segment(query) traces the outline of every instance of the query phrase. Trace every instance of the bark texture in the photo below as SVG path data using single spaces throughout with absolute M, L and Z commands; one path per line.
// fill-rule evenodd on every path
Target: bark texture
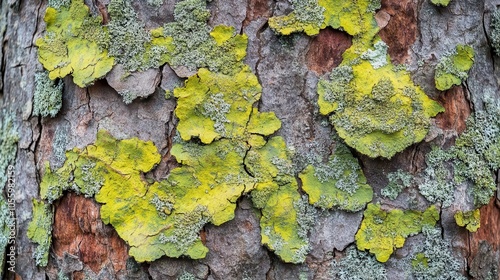
M 321 211 L 310 234 L 310 252 L 303 264 L 287 264 L 262 245 L 259 222 L 261 214 L 246 196 L 238 201 L 234 219 L 219 226 L 207 225 L 202 229 L 201 238 L 210 251 L 205 258 L 199 260 L 164 258 L 148 263 L 138 263 L 128 255 L 129 247 L 110 225 L 105 225 L 99 218 L 100 205 L 94 199 L 67 193 L 53 205 L 55 210 L 52 243 L 47 267 L 37 267 L 32 255 L 36 246 L 27 238 L 27 229 L 32 217 L 32 199 L 39 198 L 39 186 L 45 161 L 56 167 L 63 165 L 63 159 L 57 156 L 54 142 L 57 135 L 65 140 L 63 149 L 83 148 L 95 142 L 98 130 L 105 129 L 118 139 L 137 137 L 143 141 L 153 140 L 163 159 L 148 176 L 155 180 L 164 179 L 177 164 L 170 154 L 177 123 L 174 111 L 176 104 L 175 98 L 165 99 L 165 90 L 181 85 L 184 81 L 167 65 L 129 76 L 124 80 L 120 69 L 116 68 L 103 79 L 86 88 L 76 86 L 69 75 L 64 80 L 63 106 L 55 118 L 36 117 L 32 114 L 35 72 L 42 70 L 34 43 L 46 29 L 43 19 L 47 1 L 0 0 L 0 108 L 6 108 L 15 115 L 15 123 L 19 136 L 17 155 L 14 165 L 16 173 L 16 273 L 5 273 L 6 279 L 60 279 L 61 272 L 71 279 L 172 279 L 190 276 L 201 279 L 335 279 L 331 262 L 341 260 L 346 254 L 346 248 L 355 243 L 354 237 L 362 221 L 363 211 L 352 213 L 336 210 Z M 407 64 L 413 79 L 431 98 L 438 101 L 447 111 L 436 117 L 425 141 L 412 145 L 391 159 L 373 159 L 354 152 L 374 193 L 373 202 L 379 202 L 388 209 L 424 209 L 428 204 L 423 196 L 413 193 L 415 188 L 405 190 L 394 202 L 383 197 L 379 193 L 388 182 L 386 175 L 399 169 L 415 174 L 425 169 L 425 156 L 434 144 L 448 148 L 466 128 L 466 119 L 475 111 L 483 108 L 482 98 L 487 92 L 499 100 L 500 61 L 489 46 L 491 17 L 500 2 L 493 0 L 454 0 L 446 7 L 436 7 L 426 0 L 384 0 L 376 15 L 381 38 L 389 47 L 389 54 L 394 64 Z M 245 62 L 257 76 L 262 87 L 262 97 L 257 106 L 261 112 L 274 112 L 283 124 L 277 133 L 300 154 L 319 153 L 326 159 L 335 147 L 331 125 L 325 125 L 327 118 L 319 114 L 316 93 L 318 81 L 341 63 L 343 52 L 352 45 L 352 37 L 345 32 L 328 28 L 311 37 L 301 33 L 278 37 L 267 25 L 269 17 L 287 14 L 292 10 L 291 3 L 281 0 L 212 0 L 208 6 L 211 12 L 210 26 L 223 24 L 235 27 L 238 32 L 247 34 L 249 40 Z M 451 247 L 453 257 L 459 260 L 461 274 L 472 279 L 499 279 L 500 255 L 500 197 L 493 197 L 488 205 L 481 207 L 481 228 L 473 234 L 456 225 L 453 215 L 458 210 L 463 210 L 468 196 L 464 186 L 455 190 L 456 198 L 451 207 L 442 209 L 438 225 L 443 231 L 442 237 Z M 458 43 L 473 46 L 476 54 L 474 64 L 465 83 L 440 93 L 434 85 L 434 69 L 439 59 Z M 388 279 L 413 279 L 410 272 L 411 257 L 418 253 L 425 238 L 420 234 L 407 239 L 403 248 L 397 249 L 385 266 Z M 165 0 L 159 8 L 153 8 L 144 1 L 133 1 L 136 12 L 146 28 L 151 29 L 173 20 L 174 0 Z M 130 104 L 124 103 L 117 91 L 136 88 L 141 97 Z M 110 1 L 85 1 L 94 11 L 106 14 L 106 5 Z

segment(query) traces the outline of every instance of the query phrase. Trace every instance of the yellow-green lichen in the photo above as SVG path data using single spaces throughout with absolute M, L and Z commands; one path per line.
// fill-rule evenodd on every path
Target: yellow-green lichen
M 454 85 L 460 85 L 468 76 L 468 70 L 472 67 L 474 60 L 474 51 L 472 47 L 465 45 L 457 45 L 454 51 L 450 54 L 443 57 L 439 62 L 436 67 L 435 74 L 435 84 L 437 89 L 443 91 L 449 89 Z
M 350 146 L 362 153 L 371 157 L 380 157 L 390 158 L 410 145 L 421 141 L 426 135 L 430 125 L 430 118 L 443 111 L 442 107 L 437 103 L 429 99 L 419 87 L 414 85 L 407 71 L 396 67 L 392 64 L 387 53 L 387 45 L 376 36 L 379 30 L 375 17 L 375 11 L 380 8 L 380 0 L 343 1 L 339 0 L 318 0 L 318 5 L 324 8 L 324 22 L 321 28 L 328 26 L 338 29 L 344 30 L 353 37 L 353 45 L 344 52 L 342 64 L 331 72 L 330 80 L 320 79 L 318 86 L 318 104 L 323 115 L 328 115 L 338 134 Z M 294 31 L 301 31 L 292 24 L 290 28 Z M 278 19 L 271 19 L 270 24 Z M 280 30 L 285 30 L 283 25 Z
M 261 97 L 261 87 L 256 76 L 245 66 L 241 71 L 232 76 L 214 73 L 204 68 L 200 69 L 197 74 L 189 78 L 186 82 L 185 87 L 174 89 L 174 96 L 179 99 L 175 112 L 179 119 L 178 130 L 183 140 L 187 141 L 194 137 L 200 138 L 203 143 L 208 144 L 220 138 L 246 139 L 247 127 L 250 118 L 249 133 L 271 134 L 280 127 L 280 122 L 273 113 L 260 113 L 251 106 Z
M 37 201 L 35 198 L 33 201 L 33 217 L 31 221 L 28 226 L 27 233 L 28 238 L 35 243 L 37 243 L 37 247 L 33 253 L 33 256 L 37 265 L 42 266 L 46 266 L 48 262 L 49 251 L 51 243 L 53 218 L 52 207 L 50 204 L 46 204 L 42 201 Z
M 58 10 L 52 7 L 48 7 L 45 14 L 44 19 L 46 23 L 46 33 L 44 37 L 37 40 L 39 62 L 48 70 L 50 79 L 62 78 L 69 74 L 73 74 L 73 80 L 78 86 L 83 87 L 90 85 L 97 79 L 102 77 L 111 70 L 114 63 L 114 58 L 110 57 L 107 50 L 103 48 L 109 44 L 109 40 L 107 29 L 101 26 L 101 17 L 94 17 L 89 14 L 89 8 L 84 4 L 83 0 L 72 0 L 71 5 L 67 6 L 61 6 Z
M 366 204 L 372 200 L 373 194 L 372 188 L 366 183 L 366 179 L 357 161 L 345 146 L 338 144 L 335 153 L 326 164 L 318 166 L 308 165 L 299 175 L 303 185 L 302 189 L 308 194 L 310 203 L 323 209 L 329 209 L 333 208 L 350 211 L 358 211 L 364 208 Z
M 472 232 L 476 232 L 479 229 L 480 225 L 480 212 L 479 208 L 474 210 L 468 211 L 458 211 L 454 216 L 456 223 L 461 227 L 465 227 L 468 231 Z
M 390 158 L 410 145 L 421 141 L 426 135 L 430 125 L 429 118 L 444 110 L 441 106 L 427 97 L 421 89 L 413 84 L 409 75 L 405 70 L 395 71 L 393 66 L 388 59 L 385 65 L 378 64 L 376 69 L 371 61 L 360 58 L 354 64 L 344 60 L 341 66 L 333 70 L 330 76 L 330 81 L 321 79 L 318 86 L 320 113 L 329 116 L 340 137 L 344 139 L 346 143 L 360 152 L 371 157 L 380 157 Z
M 448 6 L 451 1 L 452 0 L 431 0 L 431 3 L 437 6 L 441 6 L 444 7 Z
M 372 204 L 368 204 L 367 208 L 364 213 L 364 218 L 358 231 L 355 237 L 358 250 L 368 250 L 375 255 L 379 262 L 386 262 L 396 248 L 400 248 L 404 245 L 405 239 L 409 236 L 414 235 L 420 232 L 424 226 L 434 226 L 439 218 L 439 213 L 435 206 L 432 206 L 423 212 L 408 210 L 403 211 L 398 209 L 387 211 L 382 210 L 380 205 Z

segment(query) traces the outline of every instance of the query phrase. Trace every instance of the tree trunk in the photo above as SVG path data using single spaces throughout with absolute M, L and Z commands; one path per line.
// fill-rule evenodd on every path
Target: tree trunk
M 0 153 L 15 169 L 14 182 L 4 188 L 5 201 L 12 188 L 15 195 L 15 257 L 9 258 L 10 245 L 6 246 L 3 273 L 4 279 L 349 279 L 357 273 L 371 279 L 426 279 L 418 268 L 418 253 L 424 252 L 430 237 L 419 230 L 406 235 L 404 245 L 394 249 L 388 261 L 382 262 L 374 252 L 354 254 L 356 246 L 362 251 L 356 236 L 368 216 L 366 202 L 360 211 L 345 211 L 335 207 L 315 207 L 314 223 L 307 234 L 309 252 L 303 260 L 287 261 L 272 244 L 262 245 L 264 210 L 255 203 L 256 194 L 245 189 L 237 199 L 233 218 L 216 226 L 213 221 L 202 225 L 198 236 L 208 251 L 205 257 L 194 260 L 186 256 L 176 258 L 164 253 L 153 260 L 142 261 L 129 253 L 131 241 L 108 219 L 101 218 L 103 203 L 93 195 L 84 195 L 68 189 L 52 202 L 53 220 L 47 266 L 38 265 L 33 255 L 39 245 L 28 238 L 29 223 L 34 219 L 33 200 L 51 203 L 40 194 L 40 184 L 47 175 L 47 161 L 54 173 L 65 164 L 64 152 L 77 148 L 81 151 L 95 144 L 100 131 L 106 131 L 117 141 L 136 137 L 141 141 L 152 141 L 162 159 L 152 169 L 136 173 L 148 187 L 167 178 L 172 170 L 185 166 L 188 160 L 178 163 L 171 146 L 182 141 L 204 146 L 197 137 L 178 140 L 177 125 L 183 120 L 175 110 L 180 96 L 165 98 L 165 93 L 189 85 L 185 81 L 197 72 L 171 62 L 132 73 L 125 78 L 124 64 L 115 59 L 113 70 L 85 87 L 76 86 L 76 72 L 63 78 L 64 84 L 61 108 L 54 117 L 36 115 L 34 110 L 35 74 L 45 71 L 39 60 L 36 39 L 46 37 L 44 16 L 48 5 L 46 1 L 0 0 L 0 37 L 2 44 L 0 55 L 0 110 L 0 129 L 11 115 L 18 139 L 15 160 L 10 161 L 6 149 Z M 499 98 L 499 60 L 493 49 L 492 28 L 490 23 L 500 1 L 452 0 L 447 7 L 436 6 L 428 0 L 384 0 L 374 13 L 379 29 L 378 35 L 387 44 L 391 65 L 405 65 L 413 82 L 445 109 L 432 119 L 426 138 L 402 149 L 389 159 L 367 155 L 348 142 L 349 151 L 357 159 L 368 184 L 373 190 L 372 206 L 380 205 L 385 214 L 396 209 L 422 211 L 435 204 L 440 215 L 435 227 L 442 230 L 434 246 L 449 251 L 457 266 L 445 268 L 471 279 L 500 279 L 500 196 L 495 193 L 486 205 L 474 204 L 471 192 L 475 183 L 473 178 L 467 178 L 453 189 L 451 206 L 445 207 L 443 201 L 429 201 L 419 192 L 420 180 L 427 169 L 426 157 L 435 145 L 447 150 L 468 127 L 466 120 L 485 107 L 485 97 Z M 294 183 L 298 197 L 312 195 L 304 188 L 303 170 L 311 161 L 307 157 L 319 157 L 324 163 L 344 143 L 318 105 L 318 81 L 329 81 L 329 73 L 348 58 L 342 56 L 357 40 L 343 28 L 322 27 L 317 35 L 308 36 L 304 31 L 282 36 L 270 26 L 269 18 L 290 14 L 300 1 L 248 0 L 211 0 L 207 5 L 210 15 L 208 23 L 211 29 L 218 25 L 234 26 L 237 34 L 246 34 L 248 41 L 244 60 L 262 87 L 260 99 L 251 104 L 261 112 L 274 112 L 281 123 L 280 130 L 262 135 L 268 143 L 280 135 L 295 154 L 289 158 L 294 164 Z M 468 45 L 474 49 L 474 63 L 466 79 L 444 91 L 436 90 L 435 69 L 441 59 L 451 53 L 457 45 Z M 147 31 L 174 21 L 174 4 L 183 1 L 166 0 L 156 7 L 148 1 L 131 1 L 138 20 Z M 398 170 L 411 174 L 413 182 L 393 201 L 380 193 L 388 183 L 387 175 Z M 480 227 L 475 233 L 457 225 L 454 216 L 458 211 L 470 210 L 480 208 Z M 113 21 L 107 0 L 85 0 L 91 14 L 102 16 L 103 25 Z M 8 130 L 0 130 L 0 147 L 5 148 Z M 491 177 L 497 183 L 497 170 L 491 170 Z M 6 164 L 4 172 L 0 169 L 0 175 L 9 176 Z M 136 95 L 127 100 L 127 93 L 133 90 Z M 451 173 L 456 167 L 451 163 L 446 166 Z M 425 262 L 435 262 L 428 253 Z M 421 263 L 425 270 L 433 265 Z M 140 223 L 134 218 L 129 223 Z

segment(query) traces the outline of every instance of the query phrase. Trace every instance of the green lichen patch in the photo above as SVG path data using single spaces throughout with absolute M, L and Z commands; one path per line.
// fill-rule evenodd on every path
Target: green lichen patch
M 111 70 L 114 63 L 114 58 L 109 56 L 108 52 L 105 48 L 109 43 L 109 39 L 107 29 L 101 26 L 102 17 L 94 17 L 89 14 L 89 8 L 84 4 L 83 0 L 72 0 L 70 6 L 62 6 L 58 9 L 51 7 L 47 8 L 44 19 L 46 23 L 46 33 L 44 37 L 37 40 L 36 44 L 38 47 L 38 57 L 43 66 L 48 70 L 50 79 L 62 78 L 69 74 L 73 74 L 73 80 L 78 86 L 83 87 L 90 85 L 97 79 L 102 77 Z
M 396 248 L 400 248 L 404 245 L 405 239 L 409 236 L 414 235 L 420 232 L 424 226 L 434 226 L 439 218 L 439 213 L 435 206 L 432 206 L 423 212 L 408 210 L 403 211 L 398 209 L 387 211 L 382 210 L 380 205 L 372 204 L 368 204 L 367 208 L 364 213 L 364 218 L 358 231 L 355 237 L 358 250 L 368 250 L 373 254 L 379 262 L 386 262 Z
M 8 166 L 14 162 L 16 156 L 17 150 L 17 145 L 19 138 L 16 128 L 14 126 L 13 115 L 3 108 L 0 112 L 2 119 L 0 119 L 0 193 L 2 193 L 5 186 L 8 178 L 7 173 Z
M 241 69 L 244 65 L 242 61 L 246 54 L 247 43 L 248 39 L 246 35 L 239 35 L 233 27 L 223 26 L 218 26 L 211 30 L 207 23 L 210 13 L 206 6 L 206 0 L 186 0 L 177 2 L 174 9 L 174 15 L 175 21 L 165 24 L 163 28 L 164 36 L 172 38 L 174 47 L 172 54 L 172 58 L 169 62 L 173 67 L 184 66 L 193 71 L 199 68 L 207 68 L 211 71 L 226 74 L 233 74 Z
M 498 140 L 500 136 L 500 107 L 491 100 L 485 101 L 485 110 L 477 111 L 467 119 L 467 130 L 461 134 L 456 140 L 455 146 L 445 150 L 440 148 L 434 148 L 426 157 L 427 167 L 424 172 L 424 178 L 423 183 L 419 185 L 420 192 L 431 202 L 442 202 L 444 207 L 450 206 L 453 200 L 453 193 L 456 187 L 462 183 L 467 182 L 472 182 L 472 187 L 468 189 L 472 195 L 476 207 L 488 204 L 497 187 L 491 170 L 497 170 L 500 166 L 500 143 Z
M 334 155 L 330 158 L 328 162 L 317 166 L 309 165 L 299 175 L 303 185 L 302 188 L 308 194 L 310 203 L 323 209 L 329 209 L 333 208 L 350 211 L 358 211 L 364 208 L 366 204 L 372 200 L 373 194 L 373 190 L 367 183 L 364 175 L 357 160 L 352 155 L 345 145 L 338 144 Z
M 399 194 L 406 188 L 410 187 L 413 181 L 413 175 L 402 170 L 397 170 L 396 172 L 388 173 L 387 177 L 389 181 L 386 187 L 381 190 L 381 195 L 388 198 L 392 200 L 396 199 Z
M 294 11 L 288 15 L 273 17 L 269 18 L 269 26 L 275 31 L 283 35 L 288 35 L 295 32 L 304 32 L 310 36 L 318 34 L 323 24 L 325 8 L 319 5 L 317 0 L 291 0 Z
M 458 211 L 454 216 L 455 220 L 457 224 L 458 225 L 462 227 L 466 227 L 467 230 L 471 232 L 475 232 L 479 229 L 480 225 L 480 212 L 479 208 L 474 210 L 468 211 Z
M 252 106 L 260 97 L 261 87 L 256 76 L 246 67 L 234 76 L 215 73 L 203 68 L 199 70 L 198 74 L 189 78 L 186 82 L 185 87 L 174 89 L 174 96 L 178 98 L 178 103 L 175 112 L 179 119 L 178 130 L 183 140 L 187 141 L 194 137 L 198 137 L 204 143 L 208 144 L 221 137 L 226 138 L 244 139 L 248 122 L 253 111 Z M 249 128 L 251 132 L 256 133 L 274 132 L 275 128 L 280 126 L 277 118 L 271 113 L 262 115 L 255 111 Z M 271 128 L 267 131 L 261 130 L 255 125 L 260 124 L 260 128 L 264 128 L 263 121 L 270 121 Z
M 129 0 L 111 0 L 108 6 L 108 10 L 111 20 L 107 26 L 109 31 L 110 37 L 113 43 L 109 45 L 109 54 L 116 58 L 117 62 L 123 65 L 127 71 L 133 72 L 146 70 L 150 68 L 157 68 L 170 60 L 174 47 L 172 39 L 163 36 L 161 28 L 149 31 L 146 30 L 144 24 L 138 21 L 136 13 Z
M 428 98 L 422 90 L 412 82 L 409 73 L 404 70 L 396 71 L 389 60 L 385 66 L 377 62 L 378 68 L 374 69 L 372 57 L 367 57 L 368 60 L 360 59 L 354 64 L 344 60 L 341 66 L 333 70 L 330 76 L 330 81 L 321 79 L 318 86 L 320 113 L 330 116 L 330 121 L 347 144 L 362 153 L 371 157 L 380 157 L 390 158 L 407 147 L 422 140 L 426 135 L 430 125 L 430 117 L 444 110 L 439 104 Z
M 34 115 L 45 117 L 55 117 L 59 111 L 62 106 L 62 93 L 64 85 L 62 79 L 57 82 L 50 80 L 48 72 L 41 72 L 35 74 L 35 90 L 34 94 L 33 105 Z
M 468 70 L 472 67 L 474 60 L 474 51 L 472 47 L 465 45 L 457 45 L 454 51 L 450 54 L 443 57 L 439 62 L 436 67 L 435 74 L 435 84 L 437 89 L 443 91 L 449 89 L 454 85 L 460 85 L 468 76 Z
M 448 6 L 448 4 L 452 1 L 450 0 L 431 0 L 431 3 L 437 6 L 440 6 L 444 7 Z
M 425 237 L 425 241 L 421 252 L 416 254 L 413 258 L 411 263 L 412 269 L 412 274 L 414 278 L 420 280 L 435 279 L 441 280 L 450 279 L 455 279 L 460 280 L 467 279 L 461 273 L 460 263 L 453 255 L 449 243 L 441 238 L 441 229 L 430 226 L 423 226 L 422 231 Z
M 383 264 L 379 262 L 371 255 L 367 252 L 358 251 L 354 246 L 351 246 L 346 249 L 346 255 L 342 259 L 333 261 L 330 274 L 332 279 L 347 280 L 355 279 L 364 280 L 383 280 L 387 279 L 386 271 Z
M 35 243 L 37 243 L 37 246 L 33 254 L 37 266 L 46 266 L 48 262 L 49 251 L 51 242 L 53 218 L 52 205 L 46 204 L 42 201 L 38 201 L 34 199 L 33 202 L 33 217 L 31 221 L 28 226 L 27 233 L 28 238 Z
M 245 159 L 245 164 L 249 173 L 259 180 L 251 194 L 254 205 L 263 211 L 260 222 L 262 239 L 262 243 L 272 250 L 285 262 L 300 263 L 304 261 L 309 249 L 307 234 L 312 225 L 311 221 L 314 211 L 309 209 L 304 200 L 299 194 L 297 182 L 293 174 L 293 166 L 291 160 L 291 154 L 287 151 L 285 141 L 280 137 L 273 137 L 262 147 L 249 150 Z

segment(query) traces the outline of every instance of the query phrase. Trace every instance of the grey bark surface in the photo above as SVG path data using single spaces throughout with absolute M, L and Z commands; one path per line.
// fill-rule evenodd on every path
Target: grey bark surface
M 37 267 L 32 256 L 35 246 L 27 237 L 27 227 L 32 215 L 32 199 L 38 197 L 41 171 L 46 160 L 53 166 L 61 166 L 63 162 L 58 154 L 58 149 L 82 148 L 94 142 L 99 129 L 105 129 L 119 139 L 135 137 L 153 141 L 164 159 L 151 175 L 156 179 L 163 179 L 174 164 L 167 160 L 176 126 L 174 99 L 164 99 L 164 89 L 170 90 L 183 83 L 182 79 L 168 65 L 123 80 L 119 68 L 89 88 L 82 89 L 73 84 L 71 77 L 66 76 L 62 109 L 54 119 L 32 116 L 35 71 L 41 71 L 34 42 L 44 31 L 43 17 L 47 2 L 43 1 L 0 0 L 0 71 L 0 108 L 8 108 L 14 114 L 20 138 L 15 165 L 16 171 L 17 267 L 16 274 L 7 274 L 8 279 L 57 279 L 57 272 L 64 268 L 66 272 L 81 271 L 96 279 L 177 279 L 188 272 L 198 279 L 329 279 L 332 261 L 341 257 L 345 248 L 353 242 L 362 218 L 362 212 L 322 211 L 310 236 L 311 250 L 304 264 L 286 264 L 260 244 L 259 211 L 254 209 L 248 197 L 239 200 L 234 220 L 217 227 L 210 225 L 204 228 L 205 244 L 210 250 L 206 258 L 201 260 L 163 258 L 150 263 L 137 264 L 130 258 L 120 271 L 111 260 L 103 262 L 99 269 L 93 269 L 76 256 L 52 252 L 47 268 Z M 263 89 L 259 110 L 265 112 L 275 112 L 283 126 L 278 132 L 299 155 L 319 154 L 327 159 L 336 143 L 331 139 L 332 126 L 323 124 L 328 120 L 318 112 L 316 86 L 321 75 L 309 69 L 306 59 L 313 38 L 300 34 L 283 37 L 277 36 L 267 25 L 267 17 L 289 13 L 290 5 L 287 1 L 231 0 L 214 0 L 208 5 L 212 13 L 210 25 L 229 24 L 249 36 L 246 62 L 258 77 Z M 439 95 L 434 85 L 434 65 L 457 44 L 473 45 L 476 55 L 475 63 L 464 86 L 464 92 L 472 109 L 482 109 L 481 97 L 487 94 L 500 99 L 499 83 L 500 79 L 499 57 L 494 57 L 488 43 L 489 25 L 492 11 L 500 5 L 500 1 L 453 0 L 447 8 L 438 8 L 426 0 L 408 1 L 416 8 L 418 31 L 416 41 L 409 47 L 409 63 L 413 80 L 433 99 Z M 434 128 L 432 137 L 403 151 L 390 160 L 372 159 L 357 154 L 368 182 L 375 192 L 374 202 L 381 202 L 395 208 L 410 208 L 409 200 L 421 209 L 427 204 L 421 195 L 408 190 L 392 202 L 381 197 L 380 190 L 387 184 L 386 173 L 400 169 L 416 172 L 425 168 L 424 157 L 432 144 L 448 145 L 458 133 Z M 453 253 L 460 262 L 464 275 L 486 280 L 488 270 L 499 264 L 500 250 L 482 242 L 476 259 L 470 259 L 470 235 L 454 223 L 453 213 L 460 208 L 460 203 L 469 199 L 464 187 L 456 190 L 457 199 L 454 205 L 442 211 L 440 225 L 445 239 L 452 245 Z M 389 279 L 412 279 L 408 272 L 408 259 L 417 252 L 424 239 L 421 234 L 407 239 L 404 247 L 397 250 L 386 264 Z M 134 1 L 134 7 L 147 28 L 155 28 L 173 19 L 174 0 L 166 0 L 160 9 L 153 9 L 143 1 Z M 127 105 L 118 92 L 132 88 L 141 93 L 140 98 Z M 65 143 L 54 146 L 56 134 L 65 139 Z M 110 226 L 102 232 L 115 232 Z M 265 12 L 256 11 L 256 4 Z

